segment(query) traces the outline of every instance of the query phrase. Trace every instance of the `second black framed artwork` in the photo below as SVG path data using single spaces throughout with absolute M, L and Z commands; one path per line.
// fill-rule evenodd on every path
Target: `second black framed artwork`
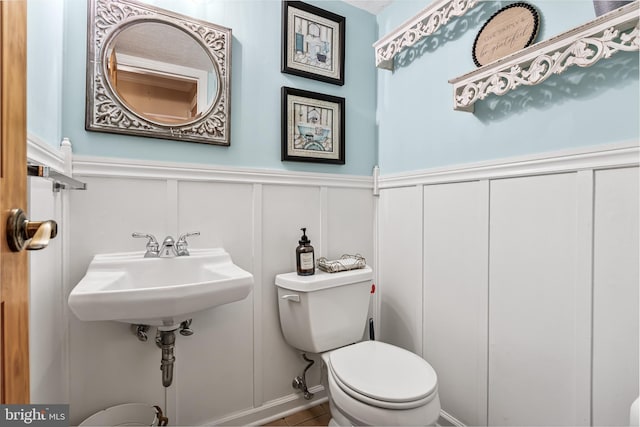
M 282 47 L 281 72 L 287 73 L 338 85 L 344 85 L 345 33 L 345 17 L 333 13 L 300 1 L 282 1 Z
M 338 164 L 345 165 L 345 99 L 340 97 L 287 87 L 282 87 L 281 91 L 282 101 L 282 130 L 282 155 L 281 160 Z

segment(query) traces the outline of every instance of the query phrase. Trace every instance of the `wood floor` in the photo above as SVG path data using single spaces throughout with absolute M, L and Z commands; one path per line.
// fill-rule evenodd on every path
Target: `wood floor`
M 326 402 L 316 406 L 306 409 L 283 418 L 277 419 L 265 425 L 266 426 L 327 426 L 331 417 L 330 415 L 329 404 L 330 403 Z

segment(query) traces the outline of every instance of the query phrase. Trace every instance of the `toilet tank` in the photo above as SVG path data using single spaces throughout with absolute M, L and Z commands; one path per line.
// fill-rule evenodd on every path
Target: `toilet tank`
M 316 274 L 309 276 L 300 276 L 295 272 L 277 275 L 275 281 L 278 292 L 278 301 L 281 329 L 288 344 L 302 351 L 320 353 L 357 342 L 362 340 L 367 320 L 371 286 L 373 274 L 369 265 L 365 268 L 335 273 L 327 273 L 316 269 Z

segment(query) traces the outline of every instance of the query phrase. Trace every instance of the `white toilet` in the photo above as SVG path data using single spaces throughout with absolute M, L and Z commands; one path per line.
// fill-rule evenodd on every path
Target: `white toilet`
M 362 341 L 366 325 L 373 272 L 368 266 L 362 269 L 336 273 L 327 273 L 320 271 L 310 276 L 299 276 L 296 272 L 277 275 L 275 281 L 277 287 L 281 328 L 286 341 L 300 351 L 321 354 L 323 362 L 323 382 L 328 390 L 332 419 L 331 425 L 351 426 L 356 425 L 435 425 L 440 411 L 436 373 L 426 361 L 413 353 L 395 346 L 377 341 Z

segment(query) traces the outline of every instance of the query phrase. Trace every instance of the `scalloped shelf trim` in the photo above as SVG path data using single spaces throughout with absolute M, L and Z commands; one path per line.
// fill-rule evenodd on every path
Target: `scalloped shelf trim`
M 376 67 L 393 71 L 394 67 L 394 57 L 404 50 L 416 44 L 424 38 L 429 36 L 435 32 L 442 26 L 448 23 L 452 18 L 461 16 L 477 4 L 478 0 L 436 0 L 413 17 L 402 24 L 397 28 L 373 44 L 375 55 Z
M 583 25 L 552 38 L 538 43 L 462 76 L 448 81 L 454 86 L 454 110 L 473 112 L 475 103 L 493 94 L 500 96 L 521 86 L 533 86 L 541 83 L 554 74 L 560 74 L 573 65 L 588 67 L 603 59 L 608 58 L 618 51 L 640 51 L 640 30 L 638 25 L 639 19 L 640 1 L 636 1 L 613 11 Z

